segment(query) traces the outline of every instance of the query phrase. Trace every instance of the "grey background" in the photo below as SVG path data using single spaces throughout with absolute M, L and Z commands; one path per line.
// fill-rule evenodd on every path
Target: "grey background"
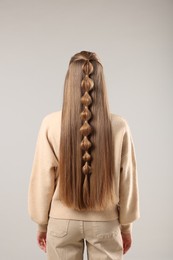
M 0 111 L 1 121 L 1 164 L 1 174 L 0 191 L 1 205 L 0 238 L 1 258 L 5 260 L 18 259 L 46 259 L 46 254 L 38 248 L 36 237 L 36 224 L 29 219 L 27 211 L 27 197 L 28 185 L 38 130 L 42 119 L 46 114 L 61 109 L 64 79 L 70 57 L 77 52 L 84 50 L 94 51 L 98 54 L 104 66 L 108 95 L 111 111 L 126 118 L 131 128 L 135 144 L 139 179 L 141 218 L 134 223 L 133 234 L 133 245 L 123 259 L 130 260 L 173 260 L 173 254 L 171 248 L 173 226 L 172 222 L 173 216 L 172 200 L 173 192 L 172 151 L 173 141 L 172 137 L 173 129 L 172 103 L 173 61 L 173 1 L 169 0 L 135 0 L 126 0 L 122 1 L 114 0 L 63 1 L 43 0 L 22 1 L 14 0 L 0 0 L 0 73 L 1 107 Z

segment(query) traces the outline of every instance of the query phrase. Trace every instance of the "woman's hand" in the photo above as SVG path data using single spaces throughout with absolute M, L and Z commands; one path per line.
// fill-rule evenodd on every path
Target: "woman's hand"
M 131 233 L 121 233 L 123 242 L 123 254 L 124 254 L 128 251 L 131 246 L 132 242 Z
M 46 236 L 47 232 L 42 232 L 38 231 L 37 236 L 37 241 L 40 248 L 46 253 Z

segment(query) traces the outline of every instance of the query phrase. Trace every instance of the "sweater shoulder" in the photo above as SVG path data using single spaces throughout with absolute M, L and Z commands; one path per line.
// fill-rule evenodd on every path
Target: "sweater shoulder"
M 125 131 L 129 130 L 129 124 L 127 119 L 123 116 L 118 114 L 112 113 L 111 114 L 111 121 L 113 128 L 114 128 L 118 129 L 117 128 L 123 131 Z
M 61 119 L 61 112 L 63 111 L 59 110 L 58 111 L 54 111 L 47 114 L 43 117 L 42 121 L 46 126 L 55 125 L 59 124 Z

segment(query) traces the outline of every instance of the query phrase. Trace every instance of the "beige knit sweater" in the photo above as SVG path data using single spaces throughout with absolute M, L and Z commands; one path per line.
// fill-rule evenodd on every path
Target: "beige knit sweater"
M 38 230 L 44 232 L 46 231 L 49 217 L 93 221 L 106 221 L 116 219 L 118 218 L 121 225 L 122 232 L 131 232 L 132 226 L 132 222 L 140 217 L 139 206 L 139 198 L 136 159 L 133 140 L 129 126 L 126 120 L 121 116 L 111 113 L 111 120 L 113 131 L 115 146 L 115 178 L 116 188 L 117 204 L 113 207 L 107 208 L 102 212 L 90 211 L 83 213 L 67 207 L 58 199 L 58 178 L 56 178 L 58 169 L 59 157 L 60 132 L 61 128 L 61 117 L 62 111 L 55 111 L 44 116 L 41 123 L 37 139 L 31 174 L 30 177 L 28 192 L 28 212 L 30 217 L 38 226 Z

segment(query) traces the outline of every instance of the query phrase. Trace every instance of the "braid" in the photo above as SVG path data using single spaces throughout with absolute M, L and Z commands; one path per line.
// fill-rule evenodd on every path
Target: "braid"
M 93 71 L 93 67 L 92 63 L 88 60 L 86 60 L 82 66 L 82 69 L 85 75 L 81 83 L 82 94 L 81 98 L 81 102 L 83 106 L 83 109 L 81 113 L 80 112 L 80 117 L 82 121 L 82 125 L 80 129 L 80 135 L 81 133 L 83 139 L 82 140 L 80 146 L 82 150 L 82 159 L 84 163 L 82 167 L 82 173 L 84 174 L 83 191 L 83 199 L 86 206 L 89 205 L 90 185 L 90 183 L 89 178 L 92 172 L 91 166 L 91 162 L 92 158 L 89 149 L 91 148 L 92 144 L 90 140 L 89 139 L 89 135 L 92 133 L 93 129 L 90 124 L 89 121 L 91 119 L 92 115 L 90 110 L 89 107 L 92 103 L 92 99 L 89 93 L 93 88 L 94 84 L 94 82 L 89 76 Z

